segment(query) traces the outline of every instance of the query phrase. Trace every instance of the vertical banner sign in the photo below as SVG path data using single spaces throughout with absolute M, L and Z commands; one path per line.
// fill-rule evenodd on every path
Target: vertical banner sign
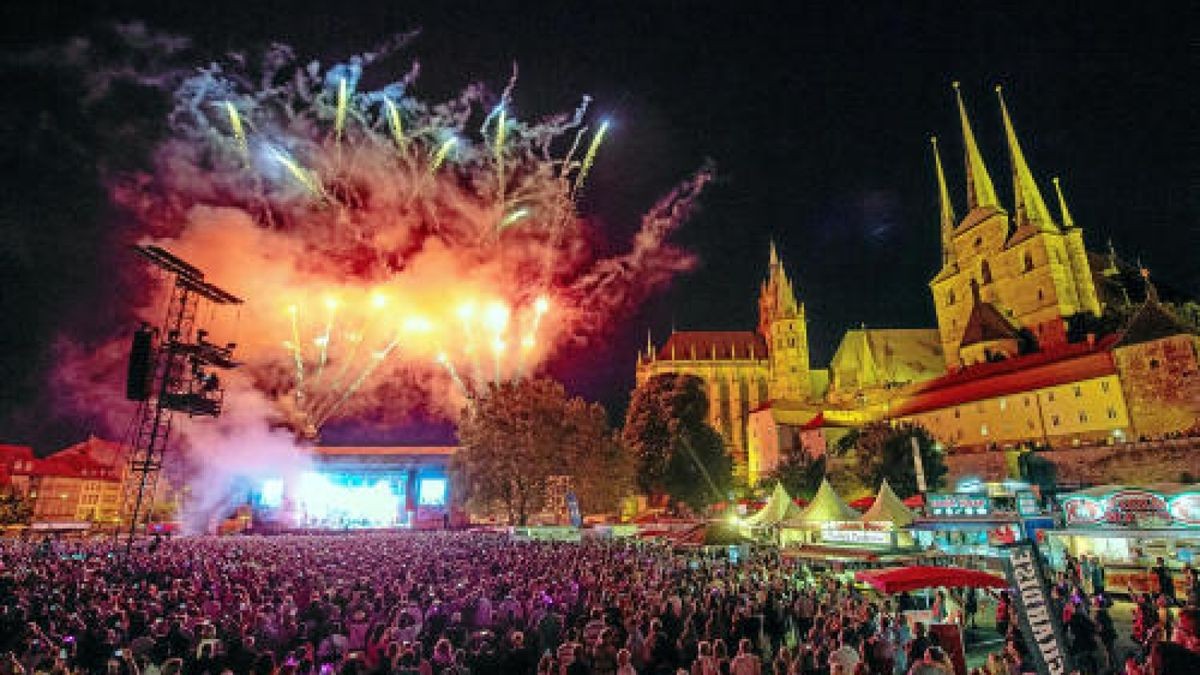
M 918 489 L 921 494 L 927 492 L 926 478 L 923 465 L 923 461 L 920 452 L 920 446 L 917 438 L 914 436 L 910 438 L 913 452 L 914 465 Z
M 1060 617 L 1054 617 L 1049 595 L 1044 579 L 1042 565 L 1035 544 L 1025 541 L 1004 548 L 1007 552 L 1006 569 L 1009 581 L 1016 590 L 1014 607 L 1027 646 L 1037 665 L 1037 672 L 1053 675 L 1065 675 L 1071 671 L 1064 639 L 1058 624 Z
M 566 495 L 566 502 L 571 523 L 575 528 L 581 528 L 583 523 L 577 498 L 573 491 L 568 491 Z

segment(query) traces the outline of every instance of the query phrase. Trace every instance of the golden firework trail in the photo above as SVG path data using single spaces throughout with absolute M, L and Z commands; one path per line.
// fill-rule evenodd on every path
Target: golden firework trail
M 396 144 L 400 147 L 404 147 L 406 141 L 403 130 L 402 121 L 396 106 L 389 98 L 384 98 L 384 102 L 390 129 Z
M 335 401 L 335 402 L 319 414 L 314 416 L 313 426 L 319 429 L 337 412 L 339 408 L 361 388 L 363 384 L 386 359 L 399 344 L 400 337 L 398 334 L 384 349 L 372 354 L 372 360 L 369 364 Z
M 453 136 L 445 140 L 440 146 L 436 152 L 430 165 L 430 173 L 436 172 L 444 162 L 450 152 L 455 146 L 457 141 Z
M 298 321 L 298 309 L 296 305 L 291 305 L 288 309 L 290 316 L 292 335 L 292 340 L 290 344 L 294 359 L 296 376 L 296 396 L 299 401 L 303 401 L 304 397 L 304 366 L 301 348 Z
M 572 192 L 572 199 L 577 193 L 584 184 L 589 173 L 594 163 L 595 157 L 599 147 L 607 131 L 609 125 L 609 121 L 605 120 L 598 129 L 591 142 L 585 155 L 578 175 L 575 182 Z
M 504 151 L 504 146 L 506 131 L 506 112 L 503 106 L 501 106 L 499 112 L 494 148 L 498 185 L 498 199 L 501 205 L 501 211 L 503 209 L 505 190 Z
M 342 77 L 339 81 L 339 85 L 337 97 L 337 107 L 335 121 L 335 132 L 337 141 L 340 142 L 342 137 L 346 116 L 348 95 L 346 78 Z
M 321 197 L 322 191 L 319 185 L 308 170 L 301 167 L 290 157 L 285 152 L 272 148 L 272 153 L 277 160 L 285 167 L 294 178 L 314 196 Z
M 230 125 L 237 142 L 244 161 L 249 158 L 247 138 L 238 110 L 230 100 L 224 102 L 228 116 Z

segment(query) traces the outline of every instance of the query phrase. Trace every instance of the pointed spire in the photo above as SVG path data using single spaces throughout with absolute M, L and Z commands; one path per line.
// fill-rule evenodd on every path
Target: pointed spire
M 651 329 L 647 328 L 646 345 L 646 355 L 649 360 L 653 360 L 654 354 L 653 344 L 652 340 Z
M 772 270 L 779 265 L 780 261 L 777 252 L 776 245 L 772 237 L 770 241 L 769 252 L 769 265 Z
M 936 136 L 931 136 L 931 144 L 935 162 L 936 176 L 938 186 L 940 213 L 940 221 L 943 267 L 948 266 L 955 262 L 953 247 L 953 234 L 956 223 L 953 207 L 949 194 L 938 149 Z
M 953 85 L 959 110 L 963 136 L 966 159 L 966 173 L 968 200 L 968 208 L 987 207 L 999 208 L 999 203 L 989 174 L 984 163 L 973 134 L 961 95 L 959 82 L 955 81 Z
M 1015 206 L 1016 227 L 1031 224 L 1043 231 L 1055 231 L 1054 225 L 1047 208 L 1025 159 L 1004 100 L 1001 85 L 995 87 L 1000 104 L 1012 165 Z
M 1145 267 L 1141 265 L 1139 260 L 1140 273 L 1144 280 L 1145 286 L 1145 291 L 1146 303 L 1159 304 L 1159 298 L 1157 290 L 1150 277 L 1150 271 Z
M 1052 180 L 1057 196 L 1059 203 L 1061 215 L 1061 221 L 1064 229 L 1072 229 L 1075 225 L 1066 203 L 1061 187 L 1059 177 L 1055 176 Z

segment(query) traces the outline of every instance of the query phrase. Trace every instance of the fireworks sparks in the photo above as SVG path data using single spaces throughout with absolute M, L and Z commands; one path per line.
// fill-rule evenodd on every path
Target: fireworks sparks
M 690 256 L 665 241 L 686 215 L 709 174 L 703 170 L 648 213 L 628 252 L 596 260 L 573 199 L 593 168 L 610 124 L 602 121 L 584 148 L 589 96 L 571 113 L 529 122 L 512 114 L 515 75 L 498 98 L 475 84 L 454 100 L 431 105 L 408 94 L 415 72 L 374 92 L 359 88 L 362 66 L 380 61 L 381 54 L 365 54 L 327 70 L 314 63 L 286 69 L 273 52 L 272 71 L 295 74 L 256 91 L 245 86 L 258 78 L 213 67 L 186 80 L 176 93 L 169 139 L 160 146 L 149 182 L 113 194 L 138 197 L 125 205 L 165 244 L 251 300 L 241 320 L 240 352 L 253 383 L 311 431 L 338 417 L 406 415 L 415 406 L 453 415 L 473 393 L 491 382 L 526 376 L 566 341 L 581 341 L 606 331 L 647 294 L 693 263 Z M 482 127 L 467 128 L 483 114 Z

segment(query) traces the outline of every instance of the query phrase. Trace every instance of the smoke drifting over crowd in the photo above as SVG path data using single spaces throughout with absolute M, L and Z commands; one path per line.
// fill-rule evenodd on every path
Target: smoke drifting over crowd
M 328 68 L 298 61 L 290 49 L 274 45 L 255 66 L 241 57 L 197 70 L 174 88 L 167 139 L 155 150 L 150 170 L 125 174 L 113 183 L 113 200 L 136 218 L 143 236 L 205 270 L 208 279 L 248 300 L 236 315 L 201 317 L 215 336 L 236 341 L 245 385 L 271 402 L 273 420 L 310 434 L 332 419 L 396 420 L 419 410 L 452 418 L 472 391 L 490 382 L 529 375 L 563 344 L 600 336 L 644 297 L 695 263 L 691 255 L 666 241 L 690 211 L 712 171 L 703 168 L 650 208 L 626 252 L 600 259 L 591 250 L 589 224 L 575 206 L 592 164 L 601 156 L 609 122 L 592 114 L 586 95 L 573 112 L 531 120 L 513 103 L 517 72 L 498 95 L 475 83 L 451 101 L 430 105 L 412 95 L 419 71 L 416 64 L 398 80 L 370 90 L 363 85 L 364 70 L 410 41 L 403 35 L 379 49 Z M 114 349 L 97 349 L 67 360 L 62 373 L 115 372 Z M 160 318 L 161 302 L 133 308 L 150 322 Z

